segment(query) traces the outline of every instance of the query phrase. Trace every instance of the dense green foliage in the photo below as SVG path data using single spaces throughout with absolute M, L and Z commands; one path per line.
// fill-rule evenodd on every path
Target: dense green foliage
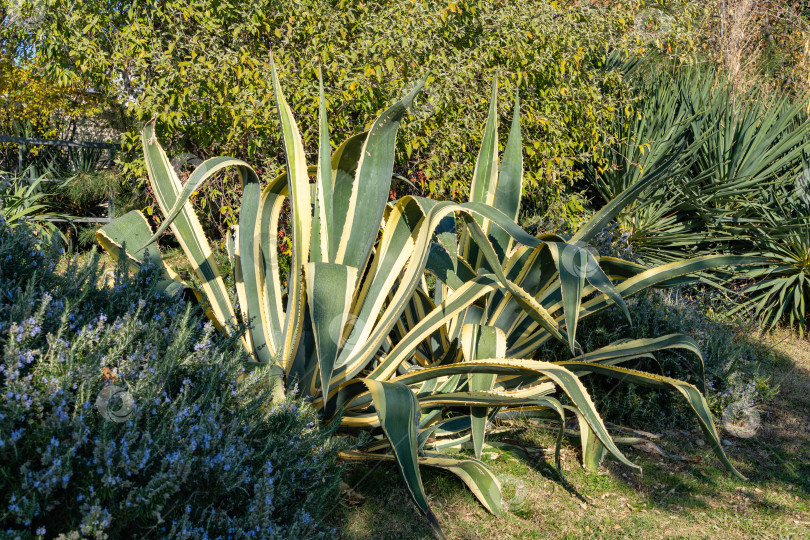
M 545 1 L 505 2 L 410 0 L 406 2 L 347 2 L 327 0 L 284 1 L 116 2 L 71 2 L 48 0 L 46 14 L 31 36 L 58 80 L 67 82 L 86 77 L 112 100 L 124 104 L 133 124 L 124 141 L 131 150 L 138 149 L 140 126 L 156 115 L 161 135 L 175 155 L 187 150 L 203 158 L 227 154 L 256 164 L 260 173 L 271 179 L 282 167 L 281 143 L 269 75 L 270 50 L 287 75 L 290 105 L 310 119 L 318 109 L 313 83 L 320 65 L 328 88 L 332 143 L 367 128 L 366 122 L 430 71 L 433 75 L 404 127 L 398 149 L 397 172 L 417 183 L 421 193 L 461 200 L 466 197 L 477 145 L 477 128 L 486 116 L 486 90 L 494 72 L 498 70 L 501 90 L 511 95 L 518 86 L 523 97 L 527 168 L 526 191 L 529 203 L 556 201 L 566 182 L 577 175 L 575 161 L 601 157 L 605 124 L 619 105 L 620 79 L 599 69 L 609 48 L 628 46 L 635 2 L 606 6 L 561 4 Z M 210 188 L 229 197 L 227 204 L 213 201 L 212 218 L 222 211 L 233 224 L 236 220 L 234 184 Z M 315 125 L 302 125 L 307 155 L 314 155 L 317 139 Z M 143 178 L 143 163 L 133 151 L 123 165 Z
M 83 263 L 68 261 L 65 271 L 54 271 L 60 255 L 41 247 L 23 226 L 13 231 L 0 224 L 0 350 L 0 470 L 0 528 L 10 537 L 31 538 L 38 537 L 191 538 L 223 536 L 267 538 L 314 537 L 332 534 L 318 524 L 334 503 L 340 470 L 335 464 L 336 442 L 329 431 L 320 431 L 315 410 L 293 398 L 273 405 L 261 369 L 245 376 L 245 354 L 233 348 L 234 340 L 222 340 L 183 299 L 157 293 L 155 269 L 148 267 L 133 275 L 119 267 L 110 278 L 92 257 Z M 99 408 L 102 398 L 106 399 L 107 415 Z

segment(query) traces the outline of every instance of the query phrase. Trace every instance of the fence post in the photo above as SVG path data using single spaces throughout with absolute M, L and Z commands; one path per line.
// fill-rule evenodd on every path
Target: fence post
M 18 145 L 18 176 L 22 178 L 23 158 L 23 146 L 25 145 L 19 144 Z

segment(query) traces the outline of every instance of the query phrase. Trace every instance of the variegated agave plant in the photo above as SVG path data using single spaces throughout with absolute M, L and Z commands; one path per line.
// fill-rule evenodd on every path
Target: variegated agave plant
M 468 203 L 460 204 L 409 196 L 388 204 L 397 126 L 422 84 L 383 113 L 367 132 L 350 138 L 331 153 L 322 85 L 321 92 L 318 166 L 308 168 L 297 124 L 283 96 L 273 68 L 273 81 L 287 159 L 286 172 L 263 187 L 249 164 L 228 157 L 207 160 L 182 184 L 148 124 L 142 134 L 149 177 L 165 219 L 154 235 L 141 212 L 130 212 L 98 232 L 99 241 L 114 257 L 122 256 L 124 245 L 138 248 L 125 253 L 135 267 L 147 259 L 165 268 L 166 288 L 176 290 L 185 286 L 162 261 L 158 250 L 143 250 L 170 226 L 195 270 L 212 319 L 227 333 L 241 320 L 250 322 L 243 342 L 258 363 L 271 365 L 279 393 L 293 380 L 327 419 L 339 414 L 342 428 L 369 430 L 376 440 L 362 451 L 344 453 L 346 459 L 395 460 L 414 502 L 440 535 L 439 524 L 428 506 L 419 471 L 420 464 L 443 468 L 457 474 L 490 512 L 502 513 L 500 483 L 479 460 L 439 453 L 472 440 L 479 454 L 488 418 L 527 415 L 565 417 L 567 409 L 579 418 L 587 456 L 607 451 L 634 468 L 615 444 L 577 375 L 594 372 L 660 386 L 674 386 L 689 400 L 719 457 L 734 471 L 724 455 L 705 400 L 695 386 L 614 366 L 665 347 L 687 347 L 700 355 L 693 341 L 681 336 L 629 342 L 578 356 L 569 362 L 553 363 L 530 359 L 549 338 L 561 339 L 577 354 L 576 321 L 644 288 L 708 267 L 739 261 L 732 258 L 704 258 L 650 270 L 618 260 L 598 258 L 583 244 L 644 188 L 638 185 L 627 190 L 569 240 L 553 235 L 531 236 L 515 224 L 522 184 L 521 142 L 517 103 L 505 155 L 498 171 L 495 93 Z M 239 314 L 233 306 L 189 198 L 194 191 L 225 166 L 240 172 L 244 191 L 237 233 L 229 242 Z M 276 239 L 284 200 L 291 201 L 292 264 L 286 292 L 279 278 Z M 428 271 L 438 278 L 433 299 L 425 278 Z M 560 389 L 569 397 L 566 407 L 553 396 Z M 458 236 L 454 222 L 458 216 L 464 221 Z M 622 281 L 614 285 L 602 268 Z

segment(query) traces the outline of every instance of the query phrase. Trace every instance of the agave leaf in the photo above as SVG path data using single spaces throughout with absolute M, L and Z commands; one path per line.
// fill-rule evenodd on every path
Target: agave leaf
M 302 319 L 305 301 L 302 274 L 304 265 L 308 262 L 311 236 L 312 217 L 308 171 L 305 152 L 297 124 L 281 90 L 274 62 L 271 55 L 271 65 L 273 88 L 282 130 L 282 139 L 286 156 L 286 167 L 292 218 L 292 258 L 289 276 L 287 309 L 286 309 L 280 360 L 281 365 L 289 372 L 302 329 Z
M 418 435 L 417 430 L 419 407 L 416 398 L 408 387 L 401 383 L 377 381 L 372 379 L 363 379 L 369 390 L 383 431 L 391 445 L 398 468 L 413 501 L 437 533 L 441 535 L 441 528 L 436 517 L 430 509 L 421 479 L 417 454 Z
M 230 167 L 235 167 L 239 173 L 243 184 L 258 184 L 258 178 L 250 165 L 243 161 L 228 157 L 217 157 L 206 160 L 196 167 L 184 184 L 173 205 L 157 230 L 144 245 L 139 246 L 138 252 L 156 241 L 175 220 L 196 191 L 200 189 L 219 172 Z
M 424 457 L 419 455 L 418 461 L 420 465 L 441 468 L 456 474 L 468 487 L 485 508 L 495 515 L 499 516 L 503 515 L 503 509 L 500 483 L 496 476 L 480 461 L 468 458 L 456 458 L 434 453 L 425 453 Z M 395 461 L 395 457 L 389 454 L 382 454 L 354 451 L 346 451 L 339 453 L 342 459 L 351 460 Z
M 688 383 L 667 377 L 615 366 L 608 366 L 603 364 L 568 361 L 559 363 L 556 365 L 564 366 L 576 373 L 597 373 L 637 384 L 658 388 L 674 388 L 684 396 L 691 407 L 705 436 L 717 456 L 730 472 L 744 481 L 745 477 L 731 464 L 723 449 L 720 438 L 715 428 L 713 419 L 708 404 L 703 396 L 697 388 Z
M 525 310 L 532 319 L 558 339 L 562 341 L 564 340 L 559 330 L 557 323 L 545 308 L 535 300 L 534 296 L 508 280 L 504 273 L 494 250 L 482 230 L 475 221 L 464 215 L 466 225 L 482 255 L 493 269 L 493 273 L 498 277 L 504 287 Z
M 334 223 L 333 184 L 331 158 L 331 149 L 325 97 L 323 87 L 322 73 L 319 66 L 318 74 L 319 84 L 319 149 L 317 169 L 316 198 L 312 230 L 313 238 L 311 243 L 312 247 L 312 253 L 311 258 L 313 262 L 333 262 L 337 245 L 338 230 Z
M 520 107 L 519 96 L 516 94 L 511 127 L 499 172 L 493 206 L 516 222 L 518 218 L 523 184 L 523 169 L 522 142 L 520 120 Z M 488 231 L 502 262 L 510 250 L 512 240 L 507 233 L 498 227 L 494 227 Z
M 346 323 L 358 273 L 357 269 L 343 265 L 319 262 L 306 264 L 306 273 L 307 296 L 315 341 L 322 389 L 328 389 L 337 355 L 343 328 Z
M 427 78 L 423 78 L 406 96 L 383 112 L 370 129 L 363 145 L 357 167 L 350 197 L 345 225 L 341 230 L 341 235 L 335 262 L 358 268 L 364 268 L 379 230 L 389 192 L 391 175 L 393 170 L 396 134 L 401 120 L 417 93 L 421 91 Z
M 219 325 L 231 331 L 236 325 L 235 314 L 217 266 L 213 262 L 212 252 L 198 219 L 191 205 L 186 202 L 170 225 L 198 277 L 213 314 Z M 153 124 L 147 124 L 144 128 L 142 134 L 144 153 L 148 174 L 159 205 L 164 214 L 168 216 L 182 190 L 180 181 L 163 149 L 156 140 Z
M 558 270 L 565 322 L 569 345 L 572 354 L 576 354 L 577 346 L 575 338 L 586 276 L 589 272 L 587 251 L 574 244 L 567 244 L 549 243 L 548 246 L 557 265 Z
M 469 324 L 463 326 L 461 342 L 464 356 L 467 360 L 475 360 L 483 358 L 503 358 L 506 350 L 506 336 L 500 328 Z M 480 460 L 487 423 L 488 407 L 471 407 L 472 427 L 472 437 L 475 457 Z M 492 391 L 495 380 L 495 374 L 475 374 L 470 376 L 468 386 L 472 392 Z
M 580 437 L 582 452 L 583 467 L 587 470 L 594 472 L 598 470 L 599 466 L 607 451 L 606 447 L 600 441 L 583 417 L 579 410 L 575 407 L 565 406 L 566 409 L 574 412 L 578 419 L 580 430 Z
M 369 377 L 376 379 L 386 379 L 394 373 L 401 362 L 409 358 L 412 352 L 425 338 L 433 333 L 453 316 L 468 306 L 472 302 L 494 290 L 497 286 L 497 282 L 494 277 L 484 275 L 466 283 L 453 293 L 440 305 L 425 317 L 420 320 L 371 373 Z
M 414 384 L 428 379 L 458 374 L 489 373 L 508 375 L 534 374 L 551 381 L 566 393 L 608 450 L 624 464 L 637 469 L 618 449 L 608 433 L 585 388 L 574 373 L 565 368 L 570 362 L 555 364 L 532 360 L 508 359 L 487 359 L 463 362 L 462 364 L 428 368 L 396 377 L 393 381 L 403 384 Z M 454 392 L 419 397 L 419 402 L 421 407 L 450 406 L 506 406 L 531 405 L 553 389 L 544 383 L 536 386 L 503 392 Z M 347 408 L 357 407 L 369 401 L 368 395 L 360 394 L 348 404 Z
M 498 187 L 498 125 L 497 102 L 497 73 L 493 80 L 488 116 L 471 183 L 469 201 L 485 204 L 489 206 L 493 205 Z M 477 269 L 480 264 L 480 253 L 469 233 L 465 228 L 462 237 L 461 255 L 466 259 Z M 485 232 L 489 231 L 489 220 L 484 216 L 476 215 L 475 219 Z
M 174 272 L 164 262 L 158 248 L 145 251 L 125 250 L 126 247 L 140 246 L 151 234 L 151 227 L 142 212 L 133 210 L 104 226 L 96 232 L 96 237 L 101 245 L 115 260 L 119 260 L 125 254 L 131 269 L 136 270 L 147 263 L 158 267 L 163 278 L 161 285 L 169 295 L 174 295 L 183 290 L 186 286 Z
M 269 182 L 262 191 L 258 212 L 259 220 L 257 224 L 257 230 L 253 233 L 259 235 L 259 240 L 253 247 L 259 252 L 254 255 L 254 260 L 262 262 L 260 268 L 264 273 L 261 294 L 261 310 L 265 333 L 265 339 L 273 356 L 277 356 L 282 346 L 285 316 L 282 303 L 283 296 L 279 273 L 279 267 L 277 243 L 278 235 L 278 224 L 284 203 L 289 193 L 289 189 L 286 171 Z

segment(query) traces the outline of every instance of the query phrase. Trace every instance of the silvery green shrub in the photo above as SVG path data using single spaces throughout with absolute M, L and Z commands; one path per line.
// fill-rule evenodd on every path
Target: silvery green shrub
M 84 265 L 72 260 L 62 272 L 55 272 L 58 253 L 40 247 L 25 230 L 0 230 L 0 351 L 0 531 L 11 537 L 119 538 L 123 537 L 188 538 L 212 537 L 257 538 L 319 537 L 332 534 L 319 523 L 335 500 L 340 471 L 330 432 L 319 428 L 315 412 L 303 402 L 290 399 L 273 403 L 261 369 L 244 373 L 244 355 L 232 340 L 222 340 L 184 300 L 149 292 L 156 275 L 149 266 L 132 276 L 121 269 L 103 275 L 95 257 Z

